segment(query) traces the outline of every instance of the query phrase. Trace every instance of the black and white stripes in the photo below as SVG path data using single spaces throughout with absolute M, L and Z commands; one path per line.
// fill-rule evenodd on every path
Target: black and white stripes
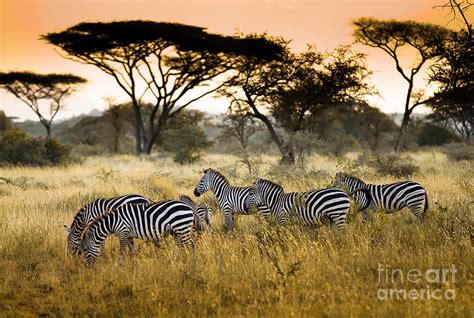
M 161 238 L 167 235 L 173 235 L 178 245 L 194 247 L 193 227 L 194 223 L 194 216 L 193 209 L 188 205 L 180 201 L 174 200 L 165 200 L 150 205 L 138 204 L 133 204 L 123 205 L 117 208 L 113 211 L 104 215 L 89 225 L 84 237 L 83 246 L 85 253 L 85 261 L 87 265 L 92 265 L 99 254 L 100 245 L 110 234 L 114 234 L 119 237 L 120 245 L 120 261 L 123 262 L 124 258 L 125 246 L 129 245 L 132 255 L 134 254 L 132 239 L 137 237 L 154 241 L 159 242 Z
M 372 199 L 372 203 L 369 208 L 374 211 L 380 209 L 384 210 L 388 213 L 399 211 L 406 207 L 416 216 L 419 221 L 423 221 L 423 214 L 428 208 L 428 202 L 427 193 L 423 186 L 418 183 L 411 181 L 405 181 L 379 185 L 365 183 L 361 179 L 337 172 L 334 186 L 344 189 L 345 188 L 352 192 L 356 189 L 365 189 L 369 191 Z M 356 193 L 355 199 L 359 206 L 366 204 L 366 197 Z M 363 219 L 367 219 L 367 213 L 363 210 Z
M 258 178 L 246 200 L 245 207 L 250 207 L 261 204 L 265 204 L 270 209 L 273 216 L 278 223 L 282 224 L 286 222 L 292 213 L 294 213 L 298 221 L 306 225 L 318 225 L 323 223 L 327 220 L 336 224 L 337 228 L 342 229 L 346 227 L 346 217 L 350 206 L 349 197 L 344 191 L 332 188 L 306 192 L 295 192 L 285 193 L 281 186 L 271 181 Z M 369 203 L 371 198 L 368 198 Z
M 68 251 L 70 253 L 75 253 L 79 251 L 80 242 L 80 238 L 84 230 L 89 223 L 108 212 L 120 206 L 127 204 L 149 204 L 151 201 L 147 198 L 141 195 L 135 194 L 131 194 L 110 198 L 100 198 L 92 201 L 80 209 L 74 218 L 71 227 L 64 225 L 67 232 L 69 232 L 67 239 Z
M 233 229 L 235 225 L 234 214 L 251 214 L 250 210 L 245 205 L 245 201 L 248 196 L 251 187 L 239 187 L 231 186 L 227 179 L 219 172 L 213 169 L 209 168 L 204 170 L 204 174 L 198 183 L 194 191 L 194 195 L 197 197 L 208 191 L 212 191 L 218 200 L 220 207 L 224 215 L 225 227 L 228 229 Z M 259 211 L 265 211 L 267 207 L 263 206 L 258 206 Z

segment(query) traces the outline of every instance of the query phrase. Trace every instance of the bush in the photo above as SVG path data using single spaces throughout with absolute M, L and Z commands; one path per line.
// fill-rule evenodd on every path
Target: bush
M 460 161 L 464 160 L 468 161 L 470 160 L 474 160 L 474 147 L 469 145 L 452 144 L 454 145 L 450 145 L 443 150 L 443 152 L 447 155 L 450 160 L 456 161 Z
M 162 146 L 164 150 L 174 154 L 173 158 L 176 163 L 183 164 L 189 164 L 198 160 L 201 155 L 201 150 L 208 148 L 211 144 L 205 133 L 200 127 L 186 126 L 179 129 L 168 129 L 163 132 L 163 142 Z
M 0 139 L 0 164 L 25 165 L 39 166 L 50 165 L 56 165 L 64 163 L 69 160 L 70 151 L 70 147 L 62 144 L 56 140 L 38 137 L 31 137 L 19 130 L 10 130 L 2 133 Z
M 383 176 L 388 175 L 393 176 L 399 178 L 408 178 L 419 171 L 419 167 L 412 163 L 411 159 L 407 157 L 402 157 L 396 154 L 375 154 L 371 155 L 363 155 L 359 156 L 358 160 L 360 164 L 363 164 L 375 170 L 378 174 Z
M 438 145 L 442 145 L 457 140 L 456 136 L 449 131 L 448 129 L 431 124 L 427 123 L 421 129 L 417 137 L 417 141 L 418 145 L 423 146 Z

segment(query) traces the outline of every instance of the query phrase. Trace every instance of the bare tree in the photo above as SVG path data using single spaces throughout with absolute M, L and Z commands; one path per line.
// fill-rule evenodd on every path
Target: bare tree
M 229 107 L 228 112 L 224 115 L 222 124 L 218 127 L 222 129 L 221 138 L 226 138 L 230 137 L 236 140 L 242 148 L 244 150 L 246 150 L 248 146 L 249 140 L 257 131 L 262 130 L 263 127 L 257 123 L 255 118 L 251 116 L 241 104 L 237 101 L 233 101 Z

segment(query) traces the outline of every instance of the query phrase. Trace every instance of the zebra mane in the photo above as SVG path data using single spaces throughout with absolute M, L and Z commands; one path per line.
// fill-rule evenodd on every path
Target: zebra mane
M 86 226 L 82 232 L 80 238 L 82 241 L 84 238 L 84 237 L 91 227 L 96 224 L 100 221 L 104 219 L 108 214 L 109 213 L 105 213 L 88 224 Z
M 283 187 L 281 185 L 269 180 L 265 179 L 257 178 L 257 183 L 263 183 L 264 185 L 268 185 L 274 187 L 278 189 L 282 192 L 284 192 Z
M 205 170 L 205 173 L 210 173 L 216 175 L 221 178 L 225 180 L 229 185 L 230 183 L 226 177 L 220 172 L 214 169 L 210 168 L 209 168 Z
M 365 182 L 361 179 L 353 175 L 344 173 L 341 173 L 341 177 L 344 178 L 348 178 L 362 183 L 365 184 Z

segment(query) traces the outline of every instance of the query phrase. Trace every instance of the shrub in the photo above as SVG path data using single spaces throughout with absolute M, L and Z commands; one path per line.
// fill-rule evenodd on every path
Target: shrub
M 208 148 L 211 144 L 203 130 L 199 127 L 185 126 L 179 129 L 169 129 L 164 131 L 163 136 L 163 143 L 162 145 L 164 150 L 173 153 L 173 157 L 174 161 L 180 164 L 189 164 L 198 160 L 201 155 L 201 150 Z
M 388 175 L 393 176 L 399 178 L 407 178 L 411 176 L 419 171 L 419 167 L 412 163 L 411 159 L 407 157 L 402 157 L 396 154 L 374 154 L 372 155 L 363 155 L 359 156 L 358 160 L 360 164 L 363 164 L 375 170 L 378 174 L 383 175 Z
M 19 130 L 10 130 L 2 133 L 0 139 L 0 164 L 25 165 L 39 166 L 50 165 L 56 165 L 64 163 L 69 160 L 70 148 L 54 139 L 49 139 L 38 137 L 31 137 Z
M 417 141 L 418 145 L 422 146 L 437 145 L 441 145 L 457 140 L 456 136 L 451 133 L 448 129 L 431 124 L 427 123 L 421 129 L 417 137 Z
M 454 145 L 450 145 L 443 150 L 443 152 L 447 155 L 450 160 L 457 161 L 468 160 L 466 161 L 473 160 L 474 160 L 474 147 L 469 145 L 468 145 L 452 144 Z

